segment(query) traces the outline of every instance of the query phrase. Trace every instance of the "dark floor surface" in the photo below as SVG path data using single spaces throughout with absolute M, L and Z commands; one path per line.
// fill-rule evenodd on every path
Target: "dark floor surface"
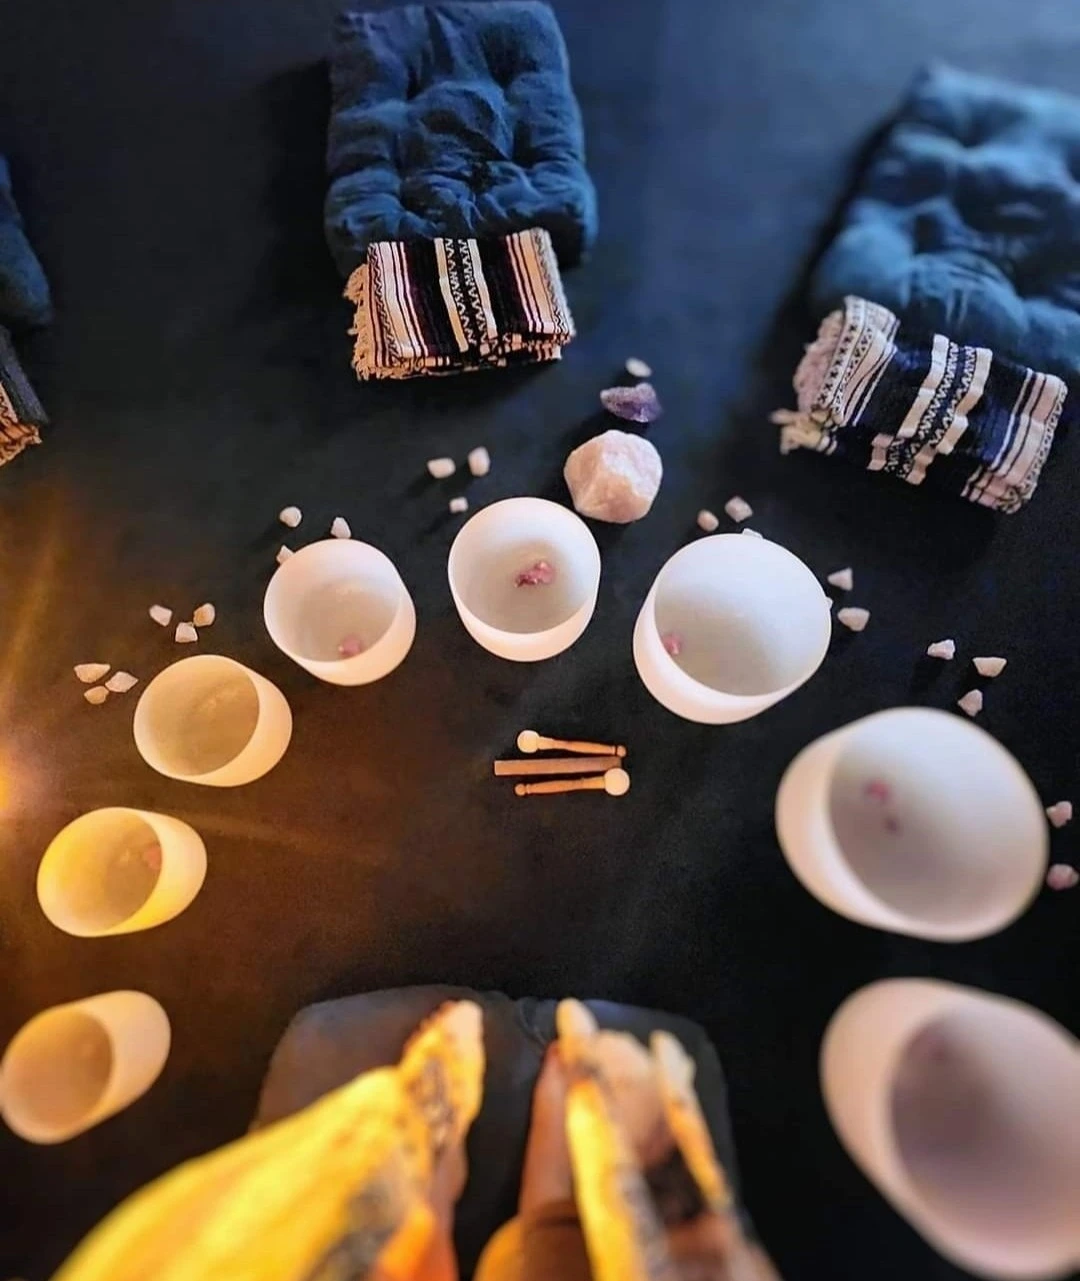
M 782 461 L 765 414 L 779 403 L 809 319 L 790 301 L 866 141 L 928 57 L 1080 91 L 1080 7 L 1071 0 L 564 0 L 556 5 L 570 48 L 601 205 L 602 236 L 592 260 L 567 279 L 580 334 L 561 366 L 531 373 L 362 389 L 348 371 L 347 313 L 320 234 L 326 31 L 337 0 L 1 0 L 0 141 L 57 296 L 57 325 L 25 346 L 26 362 L 55 421 L 44 447 L 0 472 L 0 758 L 11 793 L 0 831 L 0 1044 L 40 1007 L 114 987 L 139 986 L 161 999 L 173 1020 L 174 1048 L 162 1080 L 137 1106 L 72 1143 L 45 1149 L 0 1133 L 0 1271 L 41 1281 L 107 1208 L 150 1177 L 244 1129 L 272 1046 L 292 1013 L 311 1000 L 388 985 L 439 980 L 541 994 L 589 994 L 671 1007 L 706 1023 L 728 1068 L 750 1206 L 788 1281 L 940 1281 L 955 1277 L 865 1183 L 832 1136 L 818 1093 L 815 1056 L 827 1017 L 852 989 L 879 976 L 938 975 L 1026 998 L 1080 1032 L 1080 895 L 1043 896 L 1019 924 L 988 941 L 954 948 L 891 937 L 840 920 L 803 892 L 786 868 L 772 834 L 772 798 L 784 765 L 812 737 L 866 712 L 909 701 L 946 708 L 969 684 L 969 669 L 917 661 L 928 641 L 954 635 L 962 652 L 1009 655 L 981 722 L 1020 757 L 1047 801 L 1079 795 L 1080 575 L 1075 516 L 1080 440 L 1064 442 L 1030 511 L 1005 519 L 803 456 Z M 525 491 L 558 496 L 566 449 L 594 430 L 597 395 L 633 353 L 651 361 L 668 412 L 650 433 L 665 457 L 665 485 L 647 522 L 598 532 L 606 559 L 596 621 L 573 651 L 539 667 L 507 665 L 474 646 L 454 617 L 443 566 L 456 525 L 444 515 L 454 484 L 419 483 L 426 458 L 488 444 L 495 467 L 468 488 L 473 505 Z M 677 721 L 645 695 L 629 656 L 632 620 L 660 563 L 692 534 L 695 511 L 740 492 L 754 504 L 754 523 L 824 573 L 850 562 L 872 621 L 864 635 L 838 637 L 820 675 L 785 703 L 741 727 L 705 729 Z M 220 618 L 201 646 L 242 658 L 281 685 L 297 715 L 292 751 L 269 778 L 239 791 L 199 790 L 157 777 L 137 758 L 129 732 L 135 694 L 91 710 L 69 671 L 75 661 L 105 659 L 147 677 L 178 654 L 144 613 L 157 600 L 184 612 L 210 598 Z M 409 661 L 381 685 L 349 692 L 318 683 L 275 651 L 261 628 L 260 599 L 282 533 L 274 514 L 297 502 L 313 538 L 340 512 L 395 559 L 416 598 L 421 627 Z M 125 803 L 177 813 L 205 833 L 212 863 L 204 892 L 180 919 L 149 934 L 82 942 L 51 929 L 35 906 L 34 864 L 51 836 L 82 809 Z M 634 789 L 622 803 L 586 796 L 525 805 L 488 776 L 523 727 L 625 739 L 633 749 Z M 1053 836 L 1058 857 L 1080 857 L 1080 824 Z

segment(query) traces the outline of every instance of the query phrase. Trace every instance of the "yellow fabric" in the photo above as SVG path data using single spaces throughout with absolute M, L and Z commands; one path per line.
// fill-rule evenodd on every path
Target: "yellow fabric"
M 292 1117 L 174 1170 L 128 1200 L 93 1232 L 57 1274 L 56 1281 L 314 1281 L 379 1275 L 408 1276 L 430 1249 L 436 1225 L 428 1200 L 437 1160 L 449 1144 L 463 1138 L 480 1108 L 484 1067 L 481 1010 L 464 1002 L 444 1007 L 413 1037 L 398 1066 L 365 1074 Z

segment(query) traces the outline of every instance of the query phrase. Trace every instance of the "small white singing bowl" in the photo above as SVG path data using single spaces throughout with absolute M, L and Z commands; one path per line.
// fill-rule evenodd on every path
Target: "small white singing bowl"
M 516 661 L 540 661 L 564 651 L 583 634 L 594 612 L 602 565 L 598 545 L 583 520 L 563 506 L 543 499 L 525 497 L 502 500 L 481 510 L 464 525 L 450 548 L 448 578 L 454 602 L 464 627 L 481 646 L 500 657 Z M 543 563 L 550 567 L 551 582 L 519 585 L 519 578 Z
M 29 1021 L 12 1039 L 0 1063 L 0 1114 L 11 1129 L 26 1140 L 44 1145 L 64 1141 L 117 1113 L 146 1092 L 160 1074 L 168 1055 L 171 1037 L 169 1019 L 157 1000 L 137 991 L 115 991 L 46 1010 Z
M 264 621 L 270 636 L 280 650 L 319 679 L 339 685 L 358 685 L 377 681 L 392 672 L 406 657 L 416 635 L 415 605 L 393 563 L 379 549 L 355 540 L 327 539 L 302 548 L 280 566 L 271 579 L 264 597 Z
M 61 930 L 76 936 L 91 937 L 128 933 L 150 928 L 174 918 L 188 906 L 202 887 L 206 871 L 205 844 L 192 828 L 178 819 L 139 810 L 115 807 L 96 810 L 79 817 L 63 829 L 50 844 L 39 865 L 37 881 L 38 900 L 46 917 Z
M 961 1266 L 982 1275 L 1011 1279 L 1057 1277 L 1072 1273 L 1080 1263 L 1080 1045 L 1060 1025 L 1024 1004 L 949 984 L 922 980 L 887 980 L 862 989 L 840 1007 L 826 1032 L 821 1053 L 821 1088 L 832 1123 L 849 1154 L 894 1207 L 940 1252 Z
M 709 724 L 732 723 L 753 717 L 792 693 L 816 672 L 829 648 L 832 626 L 829 601 L 816 578 L 805 564 L 785 548 L 767 540 L 729 534 L 702 538 L 681 549 L 666 562 L 653 584 L 638 617 L 633 640 L 634 659 L 642 681 L 657 700 L 675 714 L 692 721 Z
M 776 831 L 784 854 L 795 875 L 814 896 L 838 913 L 871 926 L 928 939 L 963 942 L 1000 931 L 1023 912 L 1040 889 L 1046 870 L 1049 837 L 1041 800 L 1020 765 L 999 743 L 969 721 L 935 709 L 898 708 L 868 716 L 821 738 L 802 751 L 789 766 L 776 796 Z
M 172 664 L 151 681 L 141 696 L 134 716 L 134 736 L 138 751 L 148 765 L 169 778 L 211 786 L 238 786 L 260 778 L 276 765 L 289 745 L 293 718 L 284 696 L 271 682 L 232 659 L 216 655 L 198 655 Z

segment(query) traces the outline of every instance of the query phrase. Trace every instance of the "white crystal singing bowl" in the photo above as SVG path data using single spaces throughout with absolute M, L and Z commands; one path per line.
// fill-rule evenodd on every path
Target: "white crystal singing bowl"
M 661 569 L 640 611 L 633 637 L 634 660 L 641 679 L 656 700 L 683 719 L 709 724 L 732 723 L 753 717 L 792 693 L 817 672 L 831 640 L 830 602 L 810 569 L 788 550 L 768 540 L 733 533 L 702 538 L 677 551 Z M 761 661 L 761 679 L 750 688 L 733 691 L 695 679 L 665 650 L 656 616 L 666 600 L 680 595 L 697 602 L 707 622 L 699 636 L 711 633 L 711 642 L 717 649 L 735 643 L 750 661 Z M 737 625 L 743 635 L 733 643 L 727 627 Z
M 68 824 L 51 842 L 38 867 L 37 896 L 45 916 L 62 931 L 81 937 L 96 937 L 144 930 L 170 920 L 184 910 L 198 894 L 206 874 L 206 850 L 197 832 L 179 819 L 140 810 L 112 807 L 91 811 Z M 139 845 L 158 852 L 158 868 L 141 903 L 129 903 L 117 897 L 118 891 L 110 876 L 119 858 L 137 858 Z
M 413 602 L 393 562 L 378 549 L 361 541 L 329 538 L 300 549 L 276 570 L 264 596 L 264 621 L 272 640 L 281 651 L 320 680 L 341 685 L 360 685 L 380 680 L 398 667 L 409 653 L 416 634 L 416 616 Z M 336 640 L 314 642 L 319 633 L 310 627 L 310 613 L 340 589 L 358 591 L 365 604 L 365 623 L 372 631 L 362 652 L 344 657 L 335 652 Z
M 559 504 L 530 496 L 499 501 L 479 511 L 464 525 L 453 542 L 448 561 L 448 579 L 454 603 L 464 627 L 481 646 L 500 657 L 514 661 L 540 661 L 554 656 L 570 647 L 586 630 L 595 609 L 601 570 L 601 558 L 595 539 L 580 517 Z M 539 543 L 551 546 L 557 572 L 569 586 L 567 611 L 555 626 L 532 632 L 513 631 L 491 624 L 478 603 L 486 558 Z
M 837 1135 L 856 1164 L 902 1216 L 948 1259 L 978 1275 L 1011 1280 L 1065 1277 L 1080 1264 L 1080 1046 L 1068 1032 L 1045 1015 L 1021 1003 L 955 985 L 933 981 L 898 979 L 871 984 L 848 999 L 834 1015 L 823 1040 L 820 1063 L 823 1098 Z
M 210 786 L 226 787 L 246 784 L 263 776 L 279 762 L 288 747 L 292 731 L 292 713 L 282 693 L 269 680 L 231 659 L 217 655 L 199 655 L 176 662 L 162 671 L 145 689 L 136 708 L 133 729 L 137 749 L 148 765 L 167 777 Z M 209 754 L 204 750 L 206 737 L 215 733 L 215 726 L 229 739 L 236 716 L 251 719 L 251 730 L 230 754 Z
M 169 1020 L 159 1003 L 147 994 L 135 991 L 115 991 L 47 1009 L 27 1022 L 10 1042 L 0 1063 L 0 1113 L 8 1126 L 25 1140 L 41 1144 L 59 1143 L 84 1131 L 122 1110 L 146 1092 L 162 1071 L 169 1052 L 171 1036 Z
M 824 736 L 804 749 L 788 768 L 778 789 L 775 814 L 777 835 L 788 865 L 807 890 L 832 910 L 867 925 L 909 935 L 945 941 L 965 941 L 995 933 L 1017 918 L 1039 892 L 1047 866 L 1048 836 L 1041 800 L 1019 763 L 985 731 L 951 713 L 923 708 L 897 708 L 871 715 Z M 841 777 L 864 781 L 866 787 L 885 786 L 896 796 L 897 814 L 910 829 L 910 843 L 898 844 L 896 832 L 872 833 L 860 856 L 842 842 L 837 826 Z

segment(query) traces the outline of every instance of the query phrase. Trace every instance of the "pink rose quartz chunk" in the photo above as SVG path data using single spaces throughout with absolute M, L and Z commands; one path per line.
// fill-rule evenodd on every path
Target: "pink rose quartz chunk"
M 93 684 L 101 680 L 110 670 L 110 663 L 84 663 L 74 666 L 74 672 L 78 680 L 85 684 Z
M 1051 824 L 1056 828 L 1061 828 L 1071 821 L 1073 817 L 1073 805 L 1069 800 L 1057 802 L 1046 808 L 1046 814 Z
M 997 656 L 974 657 L 973 663 L 979 675 L 989 678 L 996 678 L 1003 671 L 1007 664 L 1007 659 Z
M 640 519 L 649 512 L 660 486 L 663 470 L 660 455 L 654 446 L 644 438 L 613 429 L 591 439 L 570 454 L 566 461 L 564 474 L 576 510 L 583 515 L 612 523 L 625 524 Z
M 984 698 L 982 691 L 976 689 L 968 692 L 957 700 L 957 704 L 969 717 L 975 717 L 983 710 Z
M 853 632 L 862 632 L 866 627 L 870 618 L 869 611 L 861 607 L 847 607 L 838 611 L 836 620 Z
M 672 631 L 664 633 L 661 637 L 661 642 L 666 652 L 673 657 L 680 657 L 683 647 L 683 638 L 679 633 Z
M 1060 891 L 1071 889 L 1080 882 L 1080 873 L 1073 867 L 1067 864 L 1054 864 L 1049 868 L 1046 879 L 1046 884 L 1051 890 Z
M 529 567 L 521 571 L 516 577 L 515 582 L 517 587 L 532 586 L 544 586 L 549 585 L 555 581 L 556 573 L 555 568 L 547 560 L 539 560 Z
M 726 514 L 737 523 L 742 523 L 753 515 L 753 508 L 740 496 L 736 495 L 729 499 L 724 508 Z

